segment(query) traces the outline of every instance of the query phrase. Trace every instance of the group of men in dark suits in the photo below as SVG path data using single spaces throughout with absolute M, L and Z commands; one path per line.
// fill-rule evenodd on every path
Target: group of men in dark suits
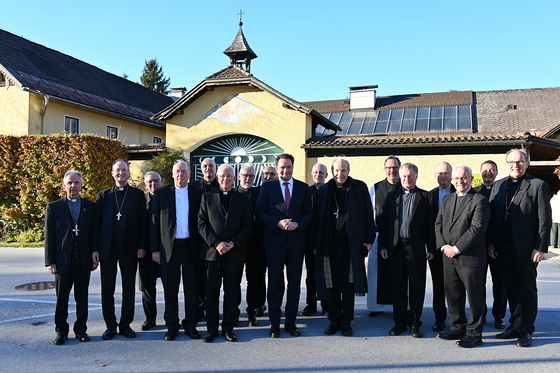
M 364 262 L 378 234 L 377 251 L 380 271 L 369 285 L 375 284 L 378 303 L 392 303 L 394 324 L 390 335 L 400 335 L 410 327 L 413 338 L 422 338 L 421 320 L 426 283 L 426 261 L 430 262 L 434 287 L 443 287 L 449 309 L 450 329 L 443 333 L 447 309 L 439 310 L 442 296 L 434 290 L 434 309 L 439 339 L 457 340 L 460 347 L 474 347 L 482 344 L 482 327 L 486 315 L 485 282 L 488 256 L 497 260 L 510 305 L 510 326 L 496 338 L 516 338 L 518 347 L 531 346 L 537 309 L 536 268 L 547 249 L 551 221 L 548 188 L 545 182 L 525 174 L 529 162 L 524 150 L 512 150 L 505 155 L 511 176 L 493 185 L 497 169 L 491 160 L 482 165 L 481 172 L 488 174 L 479 193 L 472 188 L 472 170 L 466 166 L 452 167 L 445 162 L 438 164 L 436 171 L 439 187 L 430 192 L 417 188 L 418 168 L 412 163 L 401 164 L 397 157 L 391 156 L 385 162 L 388 186 L 378 182 L 373 200 L 364 183 L 349 176 L 350 162 L 341 158 L 335 159 L 331 168 L 333 179 L 326 181 L 327 167 L 317 167 L 325 173 L 322 185 L 309 186 L 292 178 L 294 159 L 289 153 L 277 156 L 275 169 L 265 171 L 280 177 L 254 188 L 255 170 L 250 164 L 241 168 L 238 188 L 233 188 L 236 175 L 232 166 L 225 164 L 216 169 L 214 161 L 208 161 L 203 184 L 190 183 L 190 165 L 181 159 L 173 165 L 173 184 L 161 187 L 161 177 L 155 173 L 145 174 L 147 193 L 128 185 L 129 173 L 127 162 L 116 160 L 112 169 L 115 186 L 99 192 L 96 204 L 80 198 L 81 173 L 68 170 L 63 181 L 67 196 L 48 205 L 46 217 L 45 259 L 50 272 L 57 276 L 56 344 L 62 344 L 68 337 L 68 296 L 73 285 L 78 312 L 74 330 L 78 340 L 87 341 L 87 295 L 90 272 L 101 265 L 103 317 L 107 326 L 102 339 L 112 339 L 118 332 L 129 339 L 136 336 L 130 325 L 134 316 L 134 280 L 139 260 L 146 321 L 141 328 L 146 331 L 155 325 L 155 283 L 159 264 L 164 290 L 166 331 L 164 340 L 175 340 L 181 326 L 192 339 L 202 338 L 196 327 L 204 304 L 208 326 L 203 342 L 211 342 L 218 336 L 220 286 L 224 289 L 222 335 L 230 342 L 238 341 L 234 329 L 238 322 L 243 268 L 246 262 L 248 325 L 257 325 L 256 317 L 264 311 L 265 274 L 268 269 L 269 337 L 280 337 L 282 299 L 287 289 L 284 330 L 294 337 L 302 334 L 296 325 L 303 261 L 307 248 L 309 257 L 306 263 L 315 287 L 302 314 L 306 317 L 316 312 L 319 298 L 330 322 L 324 333 L 330 336 L 340 330 L 344 336 L 353 336 L 354 296 L 369 292 Z M 115 315 L 114 298 L 117 264 L 121 270 L 123 297 L 121 316 L 118 323 Z M 185 318 L 180 322 L 178 296 L 181 278 L 184 292 Z M 465 312 L 466 296 L 472 309 L 468 321 Z M 505 315 L 494 313 L 496 328 Z M 284 267 L 288 283 L 284 284 Z

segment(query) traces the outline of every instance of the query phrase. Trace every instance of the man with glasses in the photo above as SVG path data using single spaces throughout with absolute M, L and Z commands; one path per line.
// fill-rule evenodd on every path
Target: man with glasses
M 238 176 L 239 184 L 237 188 L 237 192 L 246 195 L 251 202 L 252 208 L 252 225 L 246 245 L 247 252 L 246 263 L 246 274 L 247 284 L 246 295 L 248 322 L 248 326 L 257 326 L 258 322 L 256 318 L 258 311 L 264 312 L 266 300 L 266 262 L 263 243 L 262 242 L 262 227 L 255 217 L 255 211 L 260 188 L 254 186 L 256 175 L 254 167 L 250 164 L 247 164 L 242 167 Z M 239 289 L 239 304 L 241 301 L 241 295 Z
M 302 316 L 309 316 L 315 314 L 317 311 L 317 290 L 315 278 L 315 267 L 314 238 L 315 236 L 309 228 L 306 232 L 305 267 L 306 265 L 306 286 L 307 290 L 306 295 L 306 306 L 300 314 Z M 317 191 L 321 186 L 325 184 L 328 174 L 328 170 L 326 165 L 317 162 L 312 168 L 311 174 L 313 181 L 313 185 L 309 186 L 309 190 L 311 194 L 312 202 L 314 202 L 314 198 Z M 322 313 L 325 314 L 328 312 L 328 300 L 321 300 Z
M 146 254 L 143 259 L 139 259 L 138 265 L 139 283 L 138 282 L 139 289 L 142 293 L 142 302 L 143 308 L 146 318 L 141 328 L 144 332 L 156 326 L 157 307 L 156 298 L 156 287 L 157 279 L 160 275 L 160 266 L 152 260 L 151 254 Z M 146 216 L 142 242 L 147 253 L 150 253 L 149 226 L 150 216 L 150 206 L 156 189 L 162 187 L 162 180 L 160 175 L 154 171 L 149 171 L 144 176 L 144 182 L 146 190 L 145 194 L 146 202 Z
M 272 166 L 267 166 L 265 167 L 264 167 L 261 174 L 261 178 L 263 183 L 271 180 L 275 180 L 277 178 L 277 174 L 276 169 Z
M 380 261 L 378 251 L 378 237 L 374 242 L 373 247 L 368 256 L 367 273 L 368 283 L 367 304 L 368 316 L 374 317 L 384 312 L 385 306 L 392 304 L 392 297 L 390 287 L 381 285 L 389 283 L 390 279 L 390 268 L 387 261 L 384 260 Z M 370 194 L 373 205 L 375 222 L 377 222 L 383 214 L 383 204 L 386 199 L 389 192 L 401 187 L 399 172 L 401 162 L 399 158 L 395 156 L 390 156 L 385 159 L 384 168 L 386 178 L 373 185 L 370 189 Z
M 438 338 L 448 340 L 460 339 L 456 344 L 461 347 L 471 348 L 482 344 L 482 334 L 484 322 L 485 300 L 485 279 L 487 259 L 485 235 L 490 218 L 490 210 L 488 199 L 471 188 L 473 178 L 471 169 L 466 166 L 459 166 L 454 169 L 452 176 L 452 181 L 456 188 L 456 192 L 443 199 L 435 224 L 436 248 L 443 253 L 443 260 L 445 288 L 450 317 L 450 327 L 447 332 L 437 334 Z M 467 292 L 470 309 L 470 315 L 467 322 L 465 308 L 466 296 Z
M 445 299 L 444 279 L 443 272 L 443 256 L 441 251 L 436 250 L 434 257 L 429 263 L 430 270 L 432 281 L 433 294 L 432 305 L 435 317 L 435 322 L 432 326 L 432 330 L 436 332 L 444 331 L 447 314 Z M 430 191 L 439 209 L 445 196 L 455 192 L 455 188 L 451 182 L 452 166 L 447 162 L 439 162 L 436 167 L 435 176 L 437 180 L 438 186 Z
M 498 260 L 488 256 L 488 266 L 490 270 L 492 281 L 492 289 L 493 297 L 492 314 L 494 317 L 494 326 L 498 329 L 505 329 L 505 323 L 504 319 L 506 314 L 507 302 L 505 291 L 505 286 L 502 280 Z M 495 183 L 495 180 L 498 174 L 498 166 L 494 161 L 488 160 L 481 165 L 480 172 L 482 179 L 482 184 L 474 188 L 474 190 L 489 198 Z
M 526 174 L 529 163 L 526 151 L 521 149 L 512 149 L 506 153 L 506 164 L 509 171 L 509 177 L 498 181 L 492 190 L 491 203 L 494 230 L 490 236 L 489 256 L 498 259 L 505 285 L 511 313 L 510 324 L 506 330 L 496 335 L 498 339 L 516 339 L 516 346 L 527 347 L 532 344 L 532 336 L 538 308 L 537 289 L 537 266 L 548 250 L 549 236 L 552 222 L 549 190 L 546 182 Z

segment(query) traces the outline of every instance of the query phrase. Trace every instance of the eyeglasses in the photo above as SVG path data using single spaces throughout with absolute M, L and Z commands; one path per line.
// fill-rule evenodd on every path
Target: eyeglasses
M 518 160 L 520 161 L 507 161 L 506 163 L 510 166 L 519 165 L 517 166 L 523 165 L 528 162 L 522 160 Z
M 249 178 L 255 178 L 255 174 L 238 174 L 242 177 Z
M 452 180 L 455 181 L 459 181 L 459 180 L 463 182 L 464 182 L 472 178 L 472 176 L 468 176 L 470 177 L 453 177 Z
M 155 179 L 157 180 L 149 180 L 145 182 L 148 183 L 150 183 L 148 184 L 160 182 L 163 180 L 159 179 Z

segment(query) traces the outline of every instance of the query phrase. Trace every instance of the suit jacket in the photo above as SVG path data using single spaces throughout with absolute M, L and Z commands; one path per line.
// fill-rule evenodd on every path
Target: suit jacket
M 173 246 L 176 230 L 176 214 L 175 187 L 172 183 L 157 189 L 152 200 L 151 204 L 150 247 L 151 252 L 162 252 L 161 257 L 166 263 L 170 260 L 173 250 Z M 190 255 L 193 260 L 198 260 L 198 251 L 200 247 L 200 238 L 197 227 L 198 221 L 198 214 L 203 191 L 199 188 L 188 186 L 189 214 L 188 220 L 191 245 L 191 250 Z
M 205 193 L 202 197 L 198 218 L 198 229 L 202 239 L 200 247 L 200 259 L 211 261 L 221 261 L 244 262 L 246 258 L 246 240 L 251 230 L 252 219 L 252 215 L 251 201 L 244 195 L 232 189 L 230 204 L 227 213 L 227 220 L 224 216 L 224 212 L 220 197 L 221 191 L 214 191 Z M 234 243 L 234 247 L 224 255 L 220 255 L 215 247 L 222 241 Z
M 452 259 L 443 254 L 443 259 L 444 263 L 449 263 L 458 262 L 461 267 L 479 267 L 486 266 L 487 262 L 487 255 L 485 235 L 490 218 L 490 208 L 488 199 L 471 188 L 465 196 L 459 198 L 456 193 L 452 193 L 444 198 L 435 223 L 436 245 L 438 251 L 445 245 L 457 246 L 461 253 Z M 462 201 L 456 206 L 460 199 L 467 199 Z
M 70 211 L 67 198 L 64 197 L 47 205 L 45 220 L 45 265 L 49 266 L 56 263 L 58 275 L 63 275 L 67 272 L 71 258 L 75 234 L 72 230 L 76 227 Z M 92 266 L 91 254 L 92 250 L 95 207 L 94 203 L 86 199 L 80 197 L 80 211 L 78 219 L 78 223 L 79 257 L 83 268 L 91 270 Z
M 270 181 L 262 184 L 257 204 L 256 214 L 265 227 L 264 239 L 265 247 L 280 248 L 287 241 L 293 246 L 299 246 L 304 247 L 305 243 L 305 229 L 311 221 L 312 215 L 312 207 L 310 193 L 308 185 L 298 180 L 293 179 L 294 183 L 290 203 L 290 208 L 287 210 L 284 200 L 283 192 L 280 187 L 280 182 L 277 180 Z M 298 224 L 299 228 L 293 231 L 285 231 L 278 228 L 277 223 L 283 219 L 291 219 Z
M 98 192 L 95 208 L 95 213 L 96 241 L 93 250 L 99 252 L 100 260 L 106 260 L 111 249 L 113 229 L 116 186 Z M 137 250 L 142 248 L 142 232 L 146 210 L 144 193 L 139 189 L 129 185 L 127 194 L 128 204 L 128 211 L 123 211 L 123 218 L 126 219 L 126 234 L 127 238 L 126 249 L 126 253 L 129 258 L 137 258 Z
M 434 201 L 432 194 L 417 187 L 414 205 L 412 206 L 410 226 L 410 237 L 414 260 L 419 261 L 426 260 L 426 247 L 429 253 L 435 253 L 435 234 L 434 225 L 437 209 L 437 201 Z M 403 189 L 401 186 L 388 194 L 383 208 L 384 214 L 380 216 L 379 223 L 379 237 L 378 246 L 379 250 L 387 249 L 390 257 L 394 252 L 398 242 L 398 237 L 400 225 L 399 220 L 401 213 L 401 196 Z
M 367 293 L 367 280 L 362 247 L 364 243 L 373 244 L 376 236 L 376 232 L 373 215 L 373 207 L 367 186 L 364 182 L 348 177 L 345 201 L 346 228 L 354 282 L 355 292 L 361 294 Z M 317 291 L 320 299 L 327 299 L 327 290 L 325 286 L 325 277 L 323 260 L 328 254 L 329 248 L 334 244 L 333 235 L 328 231 L 331 227 L 331 214 L 326 210 L 329 188 L 337 188 L 332 181 L 320 187 L 315 194 L 314 217 L 312 224 L 316 227 L 312 230 L 318 233 L 315 238 L 317 258 L 316 274 L 317 280 Z
M 529 175 L 525 175 L 516 194 L 512 200 L 509 210 L 511 221 L 514 246 L 519 256 L 531 256 L 533 249 L 546 253 L 548 249 L 552 220 L 551 216 L 550 195 L 547 183 Z M 503 233 L 505 221 L 505 211 L 507 195 L 508 177 L 495 183 L 490 197 L 492 214 L 491 228 L 494 232 L 489 237 L 490 243 L 495 243 L 495 250 L 500 251 L 503 247 Z

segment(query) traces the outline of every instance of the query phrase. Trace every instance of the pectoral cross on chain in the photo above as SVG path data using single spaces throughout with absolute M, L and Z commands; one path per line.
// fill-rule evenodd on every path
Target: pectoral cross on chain
M 333 213 L 333 214 L 337 220 L 339 216 L 339 209 L 337 209 L 336 212 Z
M 74 232 L 75 236 L 78 236 L 79 234 L 79 230 L 81 229 L 79 229 L 77 224 L 75 224 L 75 228 L 71 230 L 73 231 L 71 232 Z
M 120 212 L 120 211 L 116 214 L 117 220 L 119 220 L 119 222 L 122 215 Z

